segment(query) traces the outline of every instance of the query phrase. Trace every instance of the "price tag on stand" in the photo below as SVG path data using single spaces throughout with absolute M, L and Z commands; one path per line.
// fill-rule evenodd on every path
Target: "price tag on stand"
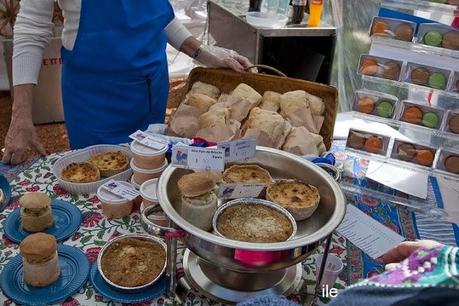
M 255 157 L 256 153 L 256 138 L 249 138 L 247 139 L 243 139 L 227 142 L 219 143 L 217 147 L 221 149 L 225 150 L 225 162 L 232 162 L 240 160 L 249 159 Z
M 218 195 L 219 198 L 229 199 L 246 198 L 254 198 L 258 197 L 263 190 L 267 186 L 263 184 L 244 184 L 230 183 L 226 183 L 219 186 Z
M 134 188 L 131 188 L 122 184 L 121 183 L 114 180 L 109 180 L 109 181 L 103 184 L 102 187 L 108 191 L 127 200 L 131 201 L 133 200 L 141 194 Z
M 168 144 L 166 140 L 160 137 L 150 135 L 142 131 L 138 130 L 129 136 L 131 139 L 135 140 L 144 145 L 151 148 L 156 150 L 160 150 L 162 149 Z
M 171 161 L 172 159 L 172 165 L 176 167 L 183 168 L 198 170 L 217 171 L 223 171 L 225 163 L 225 151 L 222 149 L 209 148 L 205 148 L 186 146 L 173 146 Z

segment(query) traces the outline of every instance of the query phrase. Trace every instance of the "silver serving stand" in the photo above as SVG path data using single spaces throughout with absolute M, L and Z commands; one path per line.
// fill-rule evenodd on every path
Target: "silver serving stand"
M 345 197 L 334 178 L 318 166 L 295 155 L 269 148 L 257 147 L 257 153 L 255 158 L 244 163 L 259 164 L 268 170 L 274 178 L 293 178 L 300 179 L 317 187 L 322 196 L 320 204 L 313 217 L 298 223 L 298 232 L 294 239 L 280 243 L 266 244 L 239 242 L 235 246 L 235 242 L 198 229 L 182 218 L 179 213 L 180 194 L 176 187 L 177 180 L 189 170 L 170 167 L 165 170 L 158 183 L 158 194 L 161 207 L 170 220 L 169 227 L 146 228 L 147 232 L 165 237 L 167 244 L 167 275 L 169 279 L 169 295 L 181 303 L 185 302 L 187 290 L 194 289 L 212 299 L 226 303 L 235 303 L 249 298 L 271 294 L 278 295 L 288 295 L 300 287 L 302 272 L 301 262 L 325 242 L 322 262 L 318 272 L 313 294 L 308 294 L 304 305 L 313 305 L 321 291 L 320 286 L 329 252 L 333 232 L 345 216 Z M 267 255 L 271 259 L 258 265 L 247 265 L 238 260 L 238 255 L 245 252 L 255 252 Z M 177 278 L 178 239 L 182 240 L 187 249 L 183 257 L 184 277 Z

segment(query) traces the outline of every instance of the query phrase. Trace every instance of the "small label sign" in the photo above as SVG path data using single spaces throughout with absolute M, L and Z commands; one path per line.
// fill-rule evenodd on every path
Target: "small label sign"
M 249 159 L 255 157 L 256 153 L 256 139 L 252 138 L 242 139 L 229 142 L 225 142 L 218 144 L 217 148 L 225 150 L 225 162 L 232 162 L 240 160 Z
M 111 180 L 103 184 L 103 188 L 110 192 L 127 200 L 131 201 L 133 200 L 140 195 L 138 191 L 134 188 L 129 187 L 119 183 L 119 182 L 112 180 Z
M 221 198 L 227 199 L 248 198 L 254 198 L 258 197 L 263 190 L 267 186 L 263 184 L 232 184 L 221 184 L 218 191 L 218 197 Z
M 162 138 L 153 136 L 146 133 L 142 131 L 138 130 L 129 136 L 131 139 L 135 140 L 144 145 L 153 149 L 158 150 L 162 150 L 167 144 L 166 140 Z
M 225 163 L 225 151 L 222 149 L 208 148 L 204 148 L 185 146 L 175 146 L 172 151 L 172 165 L 176 167 L 183 168 L 198 170 L 217 171 L 223 171 Z

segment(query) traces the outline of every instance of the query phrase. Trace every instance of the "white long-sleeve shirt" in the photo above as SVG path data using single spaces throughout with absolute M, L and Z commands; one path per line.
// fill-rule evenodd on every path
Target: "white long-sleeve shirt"
M 13 85 L 28 84 L 37 84 L 40 69 L 44 50 L 53 34 L 53 25 L 52 21 L 54 5 L 55 0 L 22 0 L 20 3 L 20 9 L 14 29 L 13 75 Z M 81 0 L 58 0 L 58 4 L 62 10 L 64 18 L 64 24 L 62 34 L 62 46 L 68 50 L 72 50 L 74 46 L 78 31 L 81 8 Z M 174 48 L 179 49 L 182 44 L 191 34 L 175 17 L 165 29 L 168 41 Z

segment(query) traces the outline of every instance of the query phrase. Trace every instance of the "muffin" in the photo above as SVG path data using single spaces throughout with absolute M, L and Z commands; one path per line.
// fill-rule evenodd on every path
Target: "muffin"
M 395 61 L 389 61 L 383 65 L 383 71 L 382 76 L 387 79 L 394 80 L 398 80 L 400 75 L 401 67 L 399 63 Z
M 429 77 L 430 75 L 430 70 L 429 72 L 426 68 L 420 67 L 412 70 L 411 75 L 411 80 L 413 84 L 422 85 L 424 86 L 428 84 Z
M 19 201 L 20 205 L 21 225 L 24 230 L 30 232 L 40 232 L 45 230 L 49 228 L 53 225 L 53 220 L 51 204 L 51 199 L 47 195 L 43 193 L 36 192 L 34 193 L 27 193 L 20 198 Z
M 407 24 L 401 24 L 397 26 L 394 32 L 395 38 L 395 39 L 409 42 L 412 41 L 414 32 L 413 29 L 413 27 Z
M 456 31 L 452 31 L 448 32 L 443 35 L 442 46 L 443 47 L 449 49 L 455 50 L 459 50 L 459 33 Z
M 414 145 L 406 143 L 401 143 L 397 148 L 397 158 L 403 161 L 409 161 L 413 160 L 416 155 L 417 151 L 416 147 Z
M 20 252 L 23 258 L 23 262 L 24 280 L 26 284 L 37 287 L 44 287 L 50 285 L 58 279 L 60 274 L 60 269 L 58 261 L 57 244 L 55 237 L 44 233 L 37 233 L 28 236 L 20 243 Z
M 423 115 L 423 114 L 422 110 L 418 107 L 414 106 L 410 106 L 406 108 L 403 114 L 403 120 L 409 123 L 416 124 L 417 124 L 421 123 Z

